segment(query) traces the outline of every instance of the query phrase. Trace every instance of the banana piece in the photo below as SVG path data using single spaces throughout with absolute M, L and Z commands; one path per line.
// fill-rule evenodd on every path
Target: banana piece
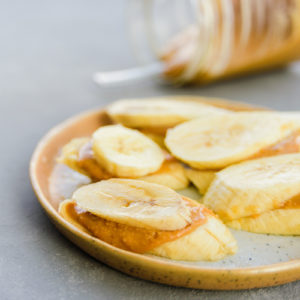
M 189 185 L 189 181 L 186 175 L 184 168 L 180 162 L 170 160 L 172 161 L 165 161 L 160 169 L 156 172 L 143 177 L 140 177 L 139 180 L 160 184 L 166 186 L 175 190 L 180 190 L 185 188 Z
M 194 231 L 174 241 L 165 243 L 149 251 L 149 254 L 165 257 L 176 260 L 205 261 L 214 261 L 222 259 L 228 255 L 234 255 L 237 251 L 237 243 L 228 229 L 219 219 L 214 216 L 212 216 L 207 219 L 206 223 L 199 227 Z
M 73 139 L 67 144 L 63 147 L 60 155 L 57 160 L 58 163 L 61 163 L 66 165 L 72 169 L 78 172 L 87 176 L 93 180 L 98 181 L 103 179 L 107 179 L 112 177 L 112 175 L 105 171 L 97 162 L 93 156 L 92 151 L 90 147 L 90 138 L 85 137 L 83 138 L 77 138 Z
M 249 158 L 254 155 L 262 149 L 275 144 L 299 128 L 296 122 L 289 118 L 283 117 L 280 113 L 264 112 L 240 112 L 236 113 L 219 115 L 212 115 L 208 118 L 202 118 L 186 122 L 168 130 L 165 141 L 166 146 L 174 156 L 192 167 L 199 169 L 220 169 L 232 164 Z
M 90 140 L 88 137 L 84 137 L 80 138 L 77 138 L 73 139 L 67 144 L 62 148 L 60 156 L 57 158 L 57 162 L 60 163 L 67 165 L 67 166 L 76 171 L 85 175 L 89 175 L 84 169 L 80 168 L 78 164 L 79 156 L 79 152 L 80 148 Z
M 112 179 L 106 180 L 79 188 L 73 195 L 71 200 L 66 200 L 61 203 L 59 209 L 60 214 L 69 222 L 85 232 L 89 231 L 68 213 L 67 205 L 74 202 L 80 210 L 86 211 L 102 218 L 122 224 L 143 228 L 147 228 L 166 231 L 178 230 L 183 229 L 191 223 L 191 214 L 195 206 L 201 206 L 192 200 L 194 206 L 189 206 L 182 196 L 170 189 L 161 185 L 136 180 L 124 179 Z M 167 241 L 145 253 L 166 257 L 171 259 L 186 260 L 215 260 L 220 259 L 230 254 L 234 254 L 237 250 L 237 245 L 235 240 L 224 224 L 211 212 L 206 217 L 205 223 L 200 225 L 189 233 L 171 241 Z
M 166 148 L 164 143 L 165 135 L 160 133 L 158 133 L 148 130 L 144 129 L 140 129 L 141 134 L 142 133 L 159 145 L 161 148 L 165 150 Z
M 287 154 L 272 157 L 253 160 L 231 166 L 217 173 L 204 197 L 203 203 L 216 212 L 221 218 L 225 222 L 231 227 L 258 232 L 288 234 L 300 234 L 299 227 L 300 222 L 299 213 L 300 206 L 291 208 L 284 206 L 300 194 L 300 154 Z M 286 219 L 290 219 L 289 223 Z
M 165 158 L 164 153 L 160 147 L 154 142 L 138 131 L 136 130 L 126 128 L 120 125 L 110 125 L 102 127 L 95 131 L 92 138 L 92 147 L 95 157 L 99 164 L 105 168 L 108 172 L 114 176 L 121 177 L 129 177 L 131 178 L 144 176 L 158 170 L 161 166 Z
M 183 228 L 191 222 L 191 212 L 185 204 L 180 195 L 171 189 L 161 185 L 146 182 L 138 180 L 124 179 L 109 179 L 93 184 L 88 185 L 80 188 L 74 193 L 72 199 L 82 208 L 96 215 L 109 220 L 128 225 L 145 228 L 153 228 L 161 230 L 177 230 Z
M 198 190 L 200 194 L 204 195 L 206 192 L 210 184 L 213 180 L 215 176 L 216 171 L 206 170 L 199 170 L 187 167 L 186 169 L 185 167 L 185 172 L 187 177 L 195 186 Z
M 117 122 L 129 127 L 138 128 L 158 127 L 165 128 L 172 127 L 187 120 L 189 120 L 213 114 L 225 114 L 230 112 L 224 109 L 215 107 L 210 105 L 194 101 L 186 100 L 185 101 L 162 97 L 160 98 L 132 99 L 120 100 L 107 107 L 107 112 L 113 121 Z
M 84 232 L 87 233 L 89 233 L 89 231 L 75 219 L 69 214 L 68 209 L 68 205 L 74 203 L 73 200 L 69 199 L 65 199 L 67 200 L 62 201 L 59 206 L 59 211 L 60 215 L 62 215 L 64 219 L 74 226 L 78 228 Z
M 247 217 L 234 220 L 225 224 L 232 228 L 239 230 L 243 230 L 256 233 L 260 233 L 282 235 L 300 235 L 300 208 L 287 208 L 283 209 L 277 209 L 266 212 L 254 217 Z
M 62 152 L 58 160 L 58 162 L 65 164 L 74 170 L 88 176 L 95 181 L 112 178 L 113 176 L 105 171 L 95 159 L 94 155 L 89 147 L 91 139 L 87 138 L 72 139 L 70 142 L 63 147 Z M 137 177 L 141 180 L 161 184 L 176 190 L 184 189 L 188 186 L 189 182 L 181 163 L 177 161 L 166 152 L 165 153 L 165 160 L 161 167 L 155 172 L 145 176 Z

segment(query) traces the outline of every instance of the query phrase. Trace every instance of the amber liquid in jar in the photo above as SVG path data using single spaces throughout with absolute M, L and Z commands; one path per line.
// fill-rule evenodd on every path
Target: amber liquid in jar
M 205 83 L 221 79 L 273 68 L 283 66 L 290 62 L 300 58 L 300 0 L 195 0 L 193 7 L 196 12 L 198 22 L 190 25 L 166 42 L 159 56 L 164 65 L 164 77 L 172 81 L 184 83 L 188 82 Z

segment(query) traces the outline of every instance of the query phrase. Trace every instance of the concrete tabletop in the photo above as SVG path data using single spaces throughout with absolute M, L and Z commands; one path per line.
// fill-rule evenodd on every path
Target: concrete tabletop
M 30 185 L 28 174 L 29 159 L 39 139 L 53 126 L 67 118 L 82 111 L 98 107 L 121 97 L 131 97 L 178 94 L 188 94 L 224 97 L 267 106 L 277 109 L 300 109 L 300 68 L 296 65 L 292 68 L 254 77 L 216 84 L 202 88 L 183 89 L 167 87 L 151 81 L 127 86 L 102 89 L 92 83 L 91 76 L 94 71 L 121 68 L 135 65 L 127 40 L 125 25 L 125 1 L 118 0 L 102 1 L 64 0 L 48 0 L 6 1 L 2 0 L 0 14 L 0 115 L 1 159 L 0 170 L 1 211 L 0 222 L 0 299 L 168 299 L 276 299 L 300 299 L 300 281 L 277 287 L 245 291 L 232 291 L 226 292 L 195 290 L 165 286 L 129 277 L 102 264 L 81 251 L 62 236 L 50 222 L 38 203 Z

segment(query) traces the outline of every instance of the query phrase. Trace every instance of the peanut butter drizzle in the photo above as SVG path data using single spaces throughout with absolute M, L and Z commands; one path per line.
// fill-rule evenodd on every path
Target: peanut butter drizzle
M 280 206 L 271 210 L 274 211 L 272 210 L 285 209 L 300 209 L 300 194 L 297 195 L 288 200 Z M 249 216 L 252 218 L 256 218 L 260 217 L 263 213 L 259 213 L 261 214 L 256 214 Z
M 290 199 L 284 203 L 284 204 L 281 208 L 285 209 L 300 208 L 300 194 L 299 194 L 295 196 Z
M 78 162 L 77 160 L 78 167 L 85 171 L 93 181 L 98 181 L 100 180 L 112 178 L 113 176 L 101 167 L 96 160 L 93 153 L 91 140 L 89 142 L 85 144 L 80 148 L 78 158 Z
M 249 158 L 252 159 L 264 157 L 279 155 L 281 154 L 296 153 L 300 151 L 300 131 L 298 130 L 291 134 L 275 144 L 268 147 L 262 149 L 257 153 L 251 157 Z
M 214 214 L 204 206 L 200 206 L 187 199 L 184 199 L 191 208 L 191 216 L 192 222 L 182 229 L 170 231 L 165 230 L 149 229 L 131 226 L 119 223 L 105 219 L 83 210 L 77 207 L 75 203 L 68 203 L 66 210 L 69 216 L 85 228 L 94 236 L 112 245 L 122 249 L 138 253 L 145 253 L 167 242 L 173 241 L 192 232 L 201 225 L 203 225 L 207 220 L 207 216 Z

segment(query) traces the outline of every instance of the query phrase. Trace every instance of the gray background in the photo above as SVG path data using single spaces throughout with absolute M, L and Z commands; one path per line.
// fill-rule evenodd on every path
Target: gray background
M 280 109 L 299 109 L 300 76 L 299 67 L 234 81 L 212 85 L 204 88 L 182 89 L 166 87 L 151 81 L 124 87 L 102 89 L 94 85 L 90 79 L 93 71 L 126 67 L 134 65 L 134 60 L 129 49 L 125 32 L 124 1 L 113 0 L 107 1 L 77 1 L 73 0 L 41 1 L 33 0 L 21 1 L 0 1 L 0 135 L 1 139 L 0 178 L 1 203 L 0 228 L 0 299 L 183 299 L 231 299 L 235 296 L 239 299 L 300 299 L 300 282 L 293 283 L 278 287 L 248 291 L 224 292 L 193 290 L 164 286 L 129 277 L 118 272 L 96 261 L 75 247 L 57 232 L 41 209 L 30 186 L 28 175 L 28 165 L 31 154 L 37 142 L 52 126 L 81 111 L 101 106 L 120 97 L 131 97 L 176 94 L 189 94 L 225 97 Z

